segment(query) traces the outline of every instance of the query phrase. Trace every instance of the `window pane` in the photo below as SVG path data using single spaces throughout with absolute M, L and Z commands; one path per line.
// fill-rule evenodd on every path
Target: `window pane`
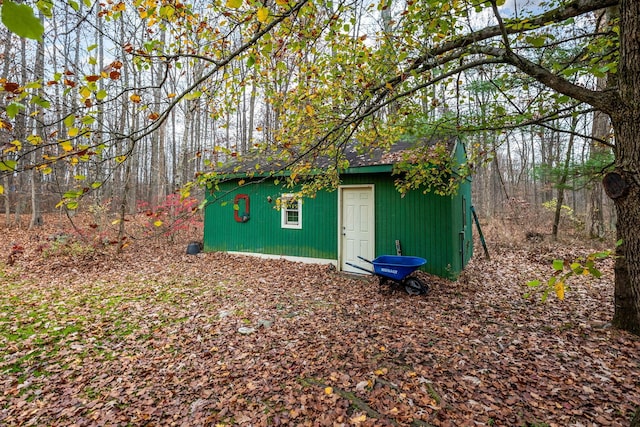
M 281 226 L 285 228 L 302 229 L 302 205 L 301 200 L 295 198 L 295 195 L 291 194 L 283 194 L 281 197 Z
M 287 210 L 287 223 L 290 224 L 297 224 L 299 215 L 297 210 Z

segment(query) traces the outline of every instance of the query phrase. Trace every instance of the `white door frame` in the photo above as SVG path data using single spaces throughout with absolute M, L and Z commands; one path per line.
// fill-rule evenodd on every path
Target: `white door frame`
M 351 185 L 342 185 L 338 186 L 338 225 L 337 229 L 338 235 L 338 270 L 341 271 L 343 263 L 343 233 L 342 229 L 343 219 L 343 190 L 348 189 L 367 189 L 371 191 L 372 211 L 372 216 L 373 226 L 371 230 L 371 237 L 374 249 L 374 256 L 375 254 L 375 188 L 374 184 L 355 184 Z M 373 266 L 371 266 L 372 270 Z

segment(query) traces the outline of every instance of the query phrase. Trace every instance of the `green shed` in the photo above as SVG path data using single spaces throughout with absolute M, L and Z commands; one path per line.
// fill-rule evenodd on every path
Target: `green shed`
M 350 263 L 371 268 L 357 256 L 371 260 L 382 254 L 396 255 L 398 245 L 403 255 L 419 256 L 427 260 L 422 270 L 442 277 L 455 279 L 472 256 L 471 183 L 463 179 L 456 195 L 444 196 L 419 191 L 409 191 L 403 198 L 394 186 L 393 168 L 395 156 L 381 155 L 371 157 L 353 154 L 349 168 L 340 175 L 340 184 L 337 189 L 318 192 L 314 198 L 291 199 L 291 190 L 284 188 L 277 178 L 238 176 L 220 183 L 217 190 L 208 194 L 209 202 L 205 209 L 203 251 L 215 251 L 291 259 L 297 261 L 334 264 L 338 270 L 363 273 L 347 264 Z M 460 163 L 464 162 L 466 154 L 463 142 L 456 140 L 449 145 L 453 158 Z M 406 148 L 399 144 L 394 149 Z

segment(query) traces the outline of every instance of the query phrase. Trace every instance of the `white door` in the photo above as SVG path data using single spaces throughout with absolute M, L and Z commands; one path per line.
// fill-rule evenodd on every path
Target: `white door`
M 365 187 L 341 187 L 341 222 L 340 226 L 341 266 L 342 271 L 362 273 L 366 273 L 347 264 L 347 263 L 359 265 L 372 271 L 372 265 L 359 259 L 358 255 L 371 261 L 375 256 L 374 223 L 374 193 L 372 185 Z

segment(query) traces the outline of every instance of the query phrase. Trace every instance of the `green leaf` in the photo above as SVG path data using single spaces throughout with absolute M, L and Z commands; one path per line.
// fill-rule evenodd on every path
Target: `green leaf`
M 573 262 L 570 267 L 573 272 L 578 275 L 582 274 L 584 270 L 584 269 L 580 263 L 576 262 Z
M 76 118 L 75 115 L 71 114 L 72 115 L 68 115 L 63 121 L 66 127 L 72 127 L 74 123 Z
M 13 33 L 21 37 L 41 41 L 44 30 L 44 26 L 34 14 L 32 8 L 27 5 L 22 4 L 18 4 L 10 0 L 5 0 L 2 5 L 1 16 L 2 23 Z
M 0 161 L 0 171 L 13 171 L 15 170 L 17 165 L 17 161 L 13 160 L 2 160 L 4 161 Z
M 96 94 L 96 99 L 100 101 L 105 99 L 108 95 L 107 91 L 105 90 L 99 90 Z
M 51 106 L 50 102 L 36 95 L 34 95 L 31 100 L 31 102 L 45 109 L 51 108 L 49 107 Z
M 86 125 L 90 125 L 94 123 L 95 122 L 95 118 L 91 116 L 87 115 L 81 119 L 82 123 Z
M 603 252 L 598 252 L 593 254 L 594 258 L 597 259 L 601 259 L 609 257 L 611 253 L 611 251 L 601 251 Z
M 71 0 L 67 2 L 69 3 L 69 4 L 76 12 L 79 11 L 79 4 L 75 1 Z
M 536 280 L 538 279 L 527 282 L 527 286 L 530 287 L 538 287 L 540 284 L 541 283 L 540 280 Z
M 543 47 L 546 41 L 546 36 L 542 35 L 543 36 L 533 37 L 527 37 L 526 40 L 533 46 L 537 48 Z
M 7 104 L 6 110 L 7 116 L 12 119 L 14 119 L 18 114 L 20 110 L 21 109 L 25 109 L 26 107 L 22 104 L 14 102 L 13 102 L 8 105 Z
M 43 85 L 39 82 L 27 82 L 24 87 L 28 89 L 40 89 L 42 86 Z
M 590 274 L 597 278 L 601 278 L 602 274 L 601 271 L 594 267 L 590 267 L 588 270 Z
M 553 269 L 556 271 L 562 271 L 564 268 L 564 261 L 562 260 L 557 259 L 553 261 Z
M 79 197 L 82 193 L 81 191 L 75 190 L 69 190 L 63 194 L 63 198 L 66 199 L 74 199 Z
M 184 96 L 185 99 L 188 100 L 194 100 L 199 98 L 202 96 L 202 92 L 200 91 L 194 91 L 196 92 L 192 92 Z
M 51 0 L 38 0 L 36 3 L 37 8 L 39 9 L 46 18 L 51 18 L 53 15 L 53 1 Z

